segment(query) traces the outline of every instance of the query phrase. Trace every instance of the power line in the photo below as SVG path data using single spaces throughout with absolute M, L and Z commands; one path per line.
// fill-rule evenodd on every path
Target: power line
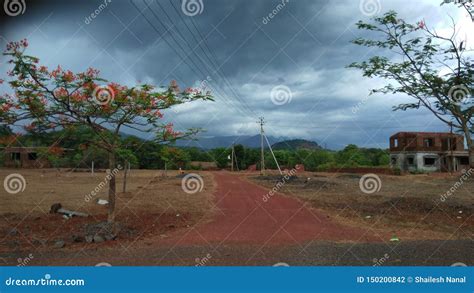
M 176 31 L 179 36 L 187 45 L 191 52 L 195 54 L 204 66 L 214 71 L 217 76 L 223 79 L 228 88 L 230 88 L 232 93 L 242 106 L 251 116 L 256 115 L 253 111 L 236 93 L 232 88 L 232 87 L 227 80 L 224 75 L 220 70 L 216 62 L 211 59 L 208 55 L 201 44 L 201 43 L 206 40 L 198 41 L 194 34 L 184 19 L 179 11 L 174 4 L 170 1 L 171 5 L 182 21 L 191 35 L 194 40 L 197 44 L 193 49 L 193 47 L 181 31 L 167 12 L 165 8 L 157 1 L 156 3 L 163 12 L 171 24 L 173 28 L 176 28 Z M 207 64 L 195 50 L 198 46 L 203 53 L 209 64 Z M 226 93 L 225 88 L 221 88 L 224 93 Z M 215 67 L 214 70 L 211 66 Z
M 202 41 L 198 41 L 191 29 L 188 25 L 186 21 L 175 5 L 172 0 L 168 0 L 173 7 L 175 11 L 179 16 L 182 22 L 183 22 L 195 41 L 203 52 L 206 57 L 209 61 L 214 67 L 214 72 L 220 75 L 224 82 L 230 90 L 231 92 L 240 102 L 251 114 L 256 116 L 256 114 L 250 106 L 241 98 L 239 96 L 234 89 L 217 63 L 217 57 L 207 44 L 206 40 L 200 31 L 193 19 L 191 17 L 191 22 L 194 28 L 198 33 Z M 200 44 L 204 43 L 205 48 Z M 206 47 L 209 53 L 205 49 Z
M 190 55 L 186 55 L 186 51 L 174 37 L 170 32 L 170 35 L 184 53 L 185 58 L 181 56 L 180 52 L 165 38 L 164 34 L 161 34 L 159 29 L 150 21 L 139 7 L 131 0 L 130 1 L 132 4 L 143 17 L 147 22 L 155 31 L 158 35 L 162 36 L 163 35 L 163 39 L 168 45 L 185 64 L 198 76 L 201 74 L 207 76 L 194 61 L 195 60 L 190 59 L 191 63 L 198 69 L 196 70 L 187 60 Z M 145 0 L 145 4 L 162 26 L 164 28 L 165 32 L 169 31 L 164 24 L 154 12 Z M 241 111 L 243 111 L 239 108 L 234 106 L 231 100 L 228 99 L 218 91 L 215 91 L 222 96 L 224 102 L 236 108 Z M 199 70 L 200 74 L 197 72 Z M 244 112 L 241 113 L 245 114 Z

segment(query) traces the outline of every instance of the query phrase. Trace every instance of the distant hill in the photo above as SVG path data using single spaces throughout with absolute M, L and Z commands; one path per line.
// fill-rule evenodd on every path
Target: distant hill
M 177 146 L 186 147 L 195 147 L 203 149 L 211 149 L 221 147 L 229 148 L 234 144 L 241 144 L 248 148 L 259 148 L 261 143 L 260 139 L 260 135 L 256 135 L 252 136 L 245 135 L 243 136 L 228 136 L 206 137 L 198 137 L 197 140 L 178 140 L 176 143 Z M 281 141 L 285 141 L 285 138 L 278 139 L 268 135 L 269 144 L 272 145 Z M 268 147 L 265 141 L 265 148 L 269 148 Z
M 276 143 L 271 146 L 275 150 L 292 150 L 307 149 L 314 150 L 318 149 L 322 149 L 322 147 L 316 143 L 317 142 L 301 139 L 295 139 L 291 140 L 287 140 Z

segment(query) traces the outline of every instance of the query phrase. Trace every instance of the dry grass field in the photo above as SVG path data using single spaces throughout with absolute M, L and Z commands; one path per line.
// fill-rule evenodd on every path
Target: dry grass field
M 90 173 L 52 170 L 1 169 L 0 174 L 2 179 L 13 173 L 20 173 L 26 180 L 25 190 L 16 194 L 8 194 L 4 188 L 0 188 L 0 252 L 23 251 L 27 250 L 50 249 L 59 241 L 64 241 L 67 247 L 80 247 L 85 244 L 86 226 L 92 223 L 101 223 L 107 219 L 107 206 L 98 204 L 97 199 L 107 199 L 108 187 L 99 188 L 105 179 L 105 172 L 96 173 L 93 177 Z M 155 170 L 131 170 L 128 181 L 127 192 L 122 193 L 123 172 L 117 174 L 117 220 L 123 227 L 118 237 L 121 243 L 140 241 L 150 234 L 159 235 L 168 231 L 192 225 L 201 218 L 212 216 L 212 195 L 214 186 L 211 174 L 200 172 L 204 182 L 203 191 L 193 194 L 189 194 L 183 191 L 178 173 L 168 171 L 166 178 L 161 171 Z M 50 214 L 50 206 L 59 202 L 65 209 L 88 213 L 89 217 L 74 217 L 67 219 L 59 214 Z M 85 200 L 93 190 L 98 190 L 97 195 Z M 97 245 L 113 245 L 119 241 L 99 243 Z
M 459 179 L 459 175 L 440 174 L 395 176 L 379 175 L 381 184 L 379 191 L 371 194 L 364 194 L 359 187 L 359 182 L 362 175 L 354 174 L 322 173 L 303 172 L 295 179 L 285 183 L 279 191 L 287 196 L 298 198 L 308 203 L 314 208 L 321 210 L 334 219 L 345 224 L 357 227 L 370 227 L 375 231 L 382 231 L 389 232 L 401 239 L 408 240 L 441 239 L 474 239 L 474 179 L 472 178 L 461 184 L 452 195 L 440 201 L 442 195 L 452 188 Z M 278 177 L 276 172 L 271 172 L 266 176 L 248 175 L 250 181 L 272 188 Z

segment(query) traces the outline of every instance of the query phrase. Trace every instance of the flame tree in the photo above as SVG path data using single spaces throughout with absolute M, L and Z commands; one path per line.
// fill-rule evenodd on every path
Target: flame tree
M 175 81 L 165 88 L 159 88 L 146 84 L 130 87 L 109 82 L 99 77 L 99 70 L 89 68 L 84 72 L 74 73 L 59 66 L 51 70 L 39 64 L 39 59 L 25 54 L 28 44 L 27 40 L 22 40 L 18 42 L 10 42 L 4 52 L 12 66 L 12 70 L 7 73 L 11 80 L 9 84 L 13 90 L 14 94 L 5 94 L 0 96 L 0 122 L 9 125 L 20 125 L 30 132 L 41 133 L 47 131 L 66 129 L 72 129 L 85 126 L 92 130 L 97 137 L 91 142 L 108 153 L 110 171 L 116 168 L 117 153 L 120 147 L 120 135 L 122 128 L 131 129 L 141 132 L 152 132 L 157 142 L 173 141 L 196 133 L 197 129 L 191 129 L 184 132 L 177 132 L 173 130 L 173 125 L 162 123 L 163 116 L 162 111 L 175 105 L 198 100 L 212 100 L 210 92 L 193 89 L 180 90 Z M 108 222 L 113 223 L 115 218 L 116 179 L 114 175 L 109 182 L 109 201 Z

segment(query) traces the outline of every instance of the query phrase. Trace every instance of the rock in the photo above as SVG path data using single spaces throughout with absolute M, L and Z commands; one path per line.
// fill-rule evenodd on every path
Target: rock
M 98 199 L 97 202 L 97 204 L 102 205 L 107 205 L 109 204 L 108 200 L 100 199 Z
M 36 238 L 32 240 L 33 245 L 38 246 L 45 246 L 46 244 L 46 240 L 40 239 L 36 239 Z
M 397 236 L 393 236 L 390 240 L 390 242 L 399 242 L 400 240 Z
M 116 239 L 116 235 L 111 234 L 107 234 L 104 236 L 105 240 L 109 241 L 114 240 Z
M 60 203 L 56 203 L 52 205 L 50 209 L 50 213 L 57 213 L 58 210 L 62 208 L 62 205 Z
M 18 232 L 17 228 L 12 228 L 9 233 L 10 236 L 15 236 L 19 233 Z
M 61 248 L 65 247 L 65 242 L 63 240 L 59 240 L 55 242 L 54 246 L 57 248 Z
M 84 240 L 81 236 L 77 235 L 73 235 L 72 237 L 72 241 L 76 243 L 79 243 L 84 241 Z
M 90 235 L 87 235 L 86 234 L 85 239 L 87 243 L 92 243 L 93 241 L 93 239 L 94 237 Z
M 98 235 L 96 235 L 93 237 L 93 241 L 96 243 L 100 243 L 105 241 L 105 240 L 102 236 Z

